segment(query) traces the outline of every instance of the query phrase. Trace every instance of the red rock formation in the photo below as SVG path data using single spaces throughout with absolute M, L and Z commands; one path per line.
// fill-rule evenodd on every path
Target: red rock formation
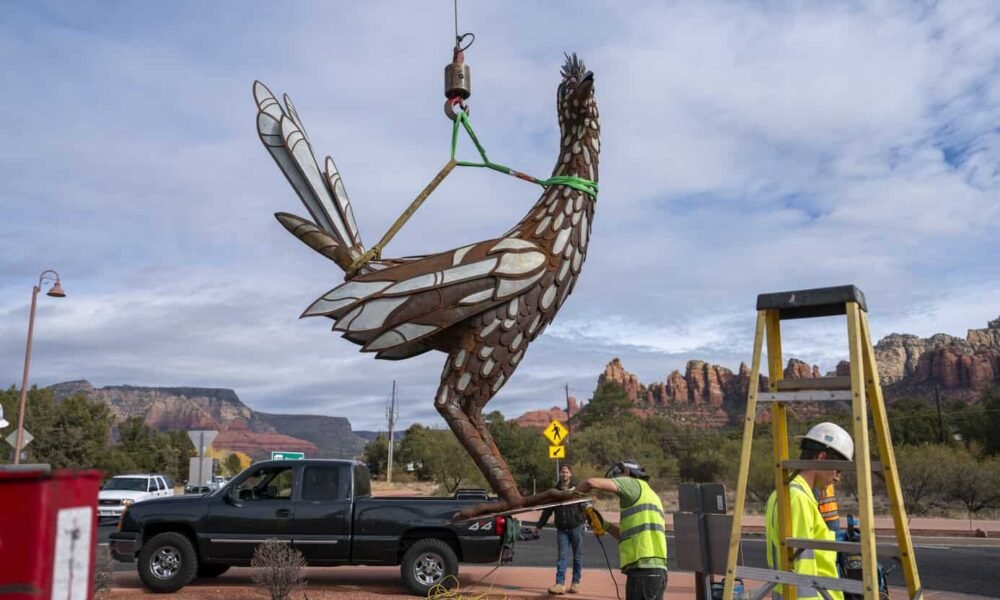
M 822 376 L 817 365 L 810 366 L 805 362 L 795 358 L 790 358 L 783 372 L 784 379 L 808 379 L 817 378 Z
M 630 401 L 636 403 L 641 399 L 645 400 L 646 391 L 639 381 L 637 376 L 625 370 L 619 358 L 615 357 L 605 368 L 604 372 L 598 376 L 598 385 L 608 382 L 616 383 L 625 389 Z
M 214 448 L 243 452 L 254 458 L 269 458 L 272 451 L 304 452 L 307 458 L 313 458 L 318 456 L 318 449 L 314 444 L 282 434 L 274 433 L 261 433 L 251 431 L 245 420 L 235 420 L 227 428 L 221 431 L 212 444 Z
M 571 417 L 576 415 L 580 409 L 575 396 L 568 399 L 569 407 L 569 415 L 565 409 L 558 406 L 554 406 L 547 410 L 542 410 L 530 411 L 513 420 L 518 424 L 525 427 L 530 427 L 542 430 L 553 420 L 566 424 Z
M 962 390 L 981 391 L 989 388 L 1000 374 L 1000 352 L 995 354 L 985 351 L 979 351 L 969 355 L 954 347 L 939 347 L 920 355 L 915 377 L 917 383 L 937 384 L 947 390 Z

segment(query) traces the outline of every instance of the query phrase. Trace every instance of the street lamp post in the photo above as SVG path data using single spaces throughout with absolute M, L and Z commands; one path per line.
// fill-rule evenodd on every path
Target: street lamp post
M 35 317 L 37 296 L 44 282 L 49 281 L 54 282 L 46 295 L 59 298 L 66 296 L 61 284 L 59 276 L 54 270 L 46 270 L 41 273 L 38 284 L 33 287 L 24 369 L 19 407 L 18 422 L 16 436 L 14 463 L 16 465 L 20 463 L 24 429 L 24 419 L 26 404 L 34 321 Z

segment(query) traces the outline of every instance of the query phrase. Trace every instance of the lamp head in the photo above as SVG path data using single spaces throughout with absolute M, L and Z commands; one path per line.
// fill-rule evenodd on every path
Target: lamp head
M 46 294 L 51 297 L 61 298 L 66 296 L 65 292 L 61 286 L 61 282 L 57 279 L 53 286 Z

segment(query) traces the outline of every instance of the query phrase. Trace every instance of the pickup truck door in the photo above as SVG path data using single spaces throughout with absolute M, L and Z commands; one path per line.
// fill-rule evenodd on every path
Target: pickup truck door
M 352 511 L 351 466 L 339 465 L 307 465 L 302 470 L 300 492 L 293 502 L 294 516 L 291 523 L 293 544 L 310 564 L 327 564 L 347 562 L 350 558 L 350 544 Z
M 227 560 L 249 562 L 257 545 L 269 539 L 290 540 L 290 524 L 293 512 L 292 495 L 295 479 L 295 466 L 271 465 L 247 470 L 239 481 L 214 495 L 199 538 L 203 556 L 216 561 Z

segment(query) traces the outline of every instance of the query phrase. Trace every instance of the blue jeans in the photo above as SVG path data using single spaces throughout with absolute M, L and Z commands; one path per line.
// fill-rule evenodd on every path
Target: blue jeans
M 583 524 L 571 529 L 557 529 L 558 555 L 556 577 L 556 584 L 564 584 L 570 546 L 572 546 L 573 556 L 573 564 L 572 583 L 580 583 L 583 567 L 582 542 Z

